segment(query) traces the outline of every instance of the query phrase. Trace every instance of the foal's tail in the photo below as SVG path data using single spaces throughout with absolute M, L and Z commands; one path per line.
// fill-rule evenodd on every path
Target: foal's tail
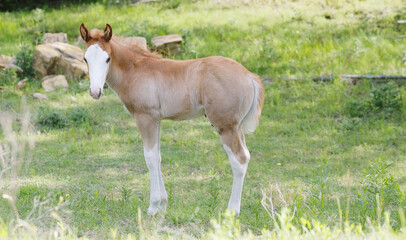
M 262 107 L 264 102 L 264 88 L 260 78 L 256 75 L 251 74 L 247 76 L 251 81 L 253 85 L 254 91 L 254 95 L 251 106 L 246 113 L 242 119 L 239 125 L 239 130 L 243 131 L 245 133 L 249 133 L 254 132 L 258 124 L 260 116 L 261 116 Z

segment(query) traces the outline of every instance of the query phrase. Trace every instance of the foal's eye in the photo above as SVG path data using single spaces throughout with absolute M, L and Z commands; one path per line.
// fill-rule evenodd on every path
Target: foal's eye
M 107 64 L 110 60 L 110 56 L 106 61 Z
M 86 57 L 85 59 L 84 57 L 84 61 L 87 63 Z

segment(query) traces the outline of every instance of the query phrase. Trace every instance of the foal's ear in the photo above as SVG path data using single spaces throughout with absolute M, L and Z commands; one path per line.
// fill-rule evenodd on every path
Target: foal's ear
M 82 39 L 86 42 L 88 42 L 90 39 L 90 37 L 87 29 L 84 24 L 83 22 L 80 27 L 80 32 Z
M 107 43 L 112 37 L 112 29 L 110 25 L 108 24 L 106 24 L 106 26 L 104 30 L 104 38 Z

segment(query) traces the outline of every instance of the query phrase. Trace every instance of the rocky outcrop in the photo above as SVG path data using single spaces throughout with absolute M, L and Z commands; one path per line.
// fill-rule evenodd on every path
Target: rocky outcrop
M 55 43 L 45 44 L 38 45 L 35 49 L 34 56 L 33 67 L 36 71 L 37 77 L 42 78 L 47 75 L 63 74 L 68 78 L 78 79 L 86 76 L 88 71 L 87 66 L 83 59 L 83 50 L 78 47 L 64 43 L 56 42 Z
M 46 95 L 39 93 L 34 93 L 33 96 L 35 99 L 42 100 L 48 100 L 48 97 Z
M 142 37 L 127 37 L 123 39 L 123 41 L 125 44 L 129 44 L 129 45 L 133 44 L 139 46 L 141 48 L 146 50 L 147 48 L 147 42 L 146 38 Z
M 16 89 L 19 90 L 23 90 L 25 88 L 26 84 L 26 81 L 27 83 L 28 79 L 22 79 L 24 80 L 20 80 L 16 85 Z
M 15 62 L 15 58 L 10 57 L 2 55 L 0 57 L 0 71 L 5 68 L 10 68 L 15 69 L 20 72 L 23 72 L 23 70 L 18 66 L 14 64 Z
M 167 35 L 155 37 L 151 39 L 151 42 L 157 50 L 168 54 L 176 54 L 180 52 L 180 45 L 183 40 L 180 34 L 172 34 L 171 35 Z
M 43 37 L 43 43 L 47 44 L 48 43 L 53 43 L 57 42 L 68 43 L 67 33 L 45 33 Z
M 50 92 L 55 90 L 56 88 L 60 87 L 64 88 L 68 88 L 68 83 L 64 75 L 49 75 L 51 76 L 47 76 L 42 79 L 42 86 L 46 92 Z

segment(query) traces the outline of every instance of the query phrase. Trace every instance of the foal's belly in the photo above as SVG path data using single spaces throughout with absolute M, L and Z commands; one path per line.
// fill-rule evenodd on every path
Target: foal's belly
M 165 119 L 176 120 L 180 121 L 181 120 L 185 120 L 195 118 L 204 115 L 205 111 L 203 105 L 191 106 L 187 108 L 179 108 L 179 106 L 175 106 L 175 105 L 166 110 L 162 109 L 162 118 Z

